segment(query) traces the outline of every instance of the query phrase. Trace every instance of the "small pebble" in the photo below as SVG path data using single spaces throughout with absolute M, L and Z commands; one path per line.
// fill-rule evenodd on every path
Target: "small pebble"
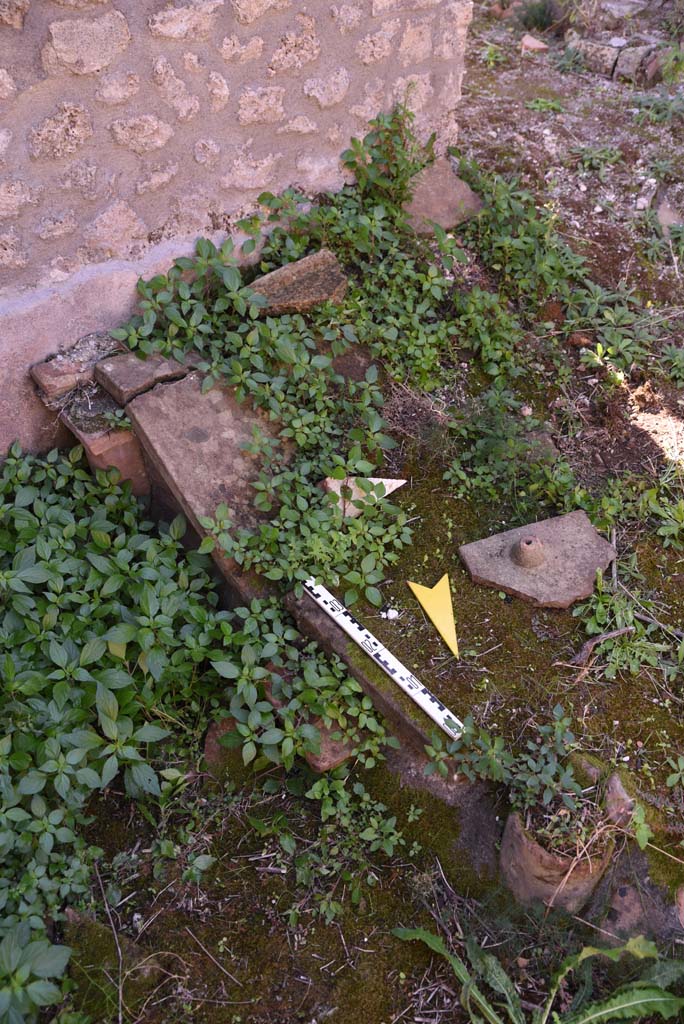
M 398 610 L 390 608 L 385 611 L 381 611 L 380 615 L 384 619 L 390 620 L 394 620 L 398 618 L 399 614 Z

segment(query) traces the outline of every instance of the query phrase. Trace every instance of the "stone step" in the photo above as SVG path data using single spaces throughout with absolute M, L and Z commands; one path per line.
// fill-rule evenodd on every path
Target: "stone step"
M 265 417 L 245 404 L 240 405 L 230 389 L 216 386 L 204 394 L 201 389 L 202 374 L 194 371 L 176 382 L 160 384 L 131 400 L 126 408 L 150 466 L 154 497 L 154 481 L 161 480 L 198 535 L 203 538 L 207 532 L 200 524 L 201 517 L 214 517 L 217 506 L 223 503 L 230 509 L 236 527 L 254 527 L 259 519 L 254 508 L 254 494 L 251 484 L 258 472 L 257 461 L 242 448 L 253 439 L 254 427 L 273 437 L 275 433 L 273 426 Z M 238 600 L 247 601 L 270 592 L 271 586 L 254 573 L 243 570 L 231 559 L 215 551 L 214 561 Z
M 274 437 L 276 432 L 272 423 L 246 403 L 239 405 L 231 389 L 216 387 L 203 394 L 201 390 L 202 375 L 195 371 L 178 381 L 161 384 L 130 401 L 126 408 L 145 453 L 155 501 L 155 480 L 168 491 L 177 509 L 183 512 L 200 538 L 207 535 L 199 520 L 214 516 L 218 504 L 227 504 L 236 527 L 254 527 L 260 519 L 254 508 L 254 492 L 251 485 L 259 470 L 255 459 L 242 448 L 252 440 L 254 427 Z M 326 651 L 337 653 L 400 737 L 418 748 L 429 742 L 435 726 L 397 686 L 306 596 L 298 600 L 291 593 L 286 600 L 302 634 L 318 641 Z M 245 572 L 231 559 L 214 551 L 214 562 L 229 586 L 233 602 L 244 602 L 275 592 L 271 584 L 252 572 Z
M 132 492 L 140 497 L 150 494 L 150 486 L 139 442 L 132 430 L 113 426 L 108 421 L 107 416 L 120 409 L 116 402 L 96 384 L 89 384 L 73 391 L 63 399 L 65 403 L 60 411 L 60 419 L 83 446 L 89 465 L 93 471 L 115 468 L 119 471 L 122 481 L 130 481 Z
M 94 368 L 95 379 L 114 399 L 121 406 L 125 406 L 129 401 L 160 383 L 180 379 L 189 372 L 189 367 L 181 364 L 175 360 L 158 355 L 150 355 L 145 359 L 139 358 L 133 351 L 127 351 L 99 361 Z

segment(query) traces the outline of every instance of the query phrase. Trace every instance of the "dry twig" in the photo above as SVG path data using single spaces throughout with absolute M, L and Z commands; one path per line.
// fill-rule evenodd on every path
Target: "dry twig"
M 97 863 L 94 863 L 94 869 L 102 896 L 103 901 L 108 920 L 113 936 L 117 953 L 118 971 L 117 993 L 118 1005 L 118 1013 L 117 1018 L 118 1024 L 123 1024 L 123 956 L 117 932 L 115 927 L 102 881 L 98 868 Z
M 235 984 L 239 987 L 243 987 L 242 983 L 229 972 L 212 954 L 187 926 L 185 926 L 185 930 L 193 940 L 202 950 L 209 959 Z

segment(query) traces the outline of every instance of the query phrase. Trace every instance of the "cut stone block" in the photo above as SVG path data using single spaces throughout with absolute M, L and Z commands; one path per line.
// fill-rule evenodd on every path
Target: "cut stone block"
M 271 315 L 306 312 L 325 302 L 340 303 L 345 295 L 348 282 L 336 257 L 330 250 L 323 249 L 318 252 L 271 272 L 256 280 L 250 287 L 253 291 L 265 297 L 268 302 L 262 312 Z
M 645 69 L 654 49 L 653 45 L 629 47 L 620 51 L 615 67 L 614 77 L 634 82 L 645 78 Z
M 575 30 L 569 30 L 565 36 L 566 46 L 578 51 L 582 56 L 586 68 L 595 73 L 612 78 L 621 48 L 614 47 L 608 43 L 581 37 Z
M 656 215 L 661 228 L 665 237 L 669 237 L 671 227 L 679 225 L 684 225 L 684 216 L 673 206 L 669 202 L 665 197 L 659 204 L 657 208 Z
M 597 569 L 605 570 L 616 557 L 616 552 L 612 545 L 598 534 L 584 511 L 576 511 L 566 515 L 544 520 L 459 547 L 459 553 L 474 582 L 490 586 L 543 607 L 567 608 L 576 601 L 589 597 L 593 591 Z
M 527 33 L 521 40 L 521 53 L 540 53 L 547 52 L 549 48 L 548 44 Z
M 31 367 L 31 376 L 42 392 L 45 403 L 49 406 L 59 405 L 59 400 L 75 388 L 94 381 L 94 365 L 104 357 L 121 349 L 120 343 L 111 338 L 108 332 L 95 332 L 80 338 L 72 348 Z
M 93 470 L 115 468 L 119 470 L 122 481 L 130 481 L 132 493 L 137 496 L 144 496 L 150 493 L 150 486 L 139 442 L 131 430 L 112 430 L 96 438 L 78 437 L 84 446 L 89 464 Z
M 150 486 L 139 442 L 131 430 L 112 428 L 107 424 L 105 416 L 119 408 L 110 395 L 92 386 L 78 394 L 77 398 L 61 411 L 61 419 L 83 446 L 89 465 L 93 471 L 115 468 L 119 471 L 122 481 L 130 481 L 132 491 L 137 497 L 149 494 Z
M 321 485 L 326 492 L 336 494 L 342 503 L 343 515 L 350 517 L 358 517 L 363 511 L 361 503 L 372 504 L 376 499 L 373 494 L 366 494 L 356 482 L 355 478 L 348 477 L 343 479 L 325 478 Z M 407 480 L 399 479 L 368 477 L 370 484 L 384 484 L 385 498 L 405 484 Z M 347 496 L 342 496 L 343 488 L 351 493 Z
M 161 384 L 129 401 L 127 412 L 152 468 L 151 476 L 158 474 L 178 505 L 200 537 L 208 533 L 200 525 L 201 517 L 213 517 L 219 504 L 226 503 L 237 526 L 251 528 L 258 522 L 251 483 L 258 474 L 257 460 L 243 449 L 253 439 L 254 427 L 273 437 L 273 426 L 258 412 L 245 403 L 240 405 L 231 390 L 217 386 L 203 394 L 201 390 L 201 375 L 195 372 L 174 383 Z M 270 589 L 268 582 L 242 569 L 231 559 L 215 550 L 213 556 L 218 568 L 237 597 L 243 601 L 267 594 Z
M 95 378 L 120 405 L 125 405 L 133 398 L 161 382 L 176 380 L 186 375 L 189 368 L 172 359 L 168 359 L 160 355 L 152 355 L 145 359 L 141 359 L 131 350 L 100 361 L 94 367 Z
M 431 235 L 434 231 L 433 223 L 437 224 L 445 230 L 449 230 L 478 213 L 482 209 L 483 203 L 479 196 L 463 181 L 455 174 L 450 159 L 444 156 L 436 160 L 417 174 L 412 198 L 404 207 L 410 226 L 420 235 Z

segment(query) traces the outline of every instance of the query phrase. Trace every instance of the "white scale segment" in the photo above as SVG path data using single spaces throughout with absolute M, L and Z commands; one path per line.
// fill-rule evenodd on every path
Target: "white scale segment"
M 349 610 L 324 587 L 311 578 L 303 584 L 304 590 L 351 638 L 445 733 L 453 739 L 457 739 L 463 730 L 463 723 L 426 687 L 374 636 L 351 614 Z

